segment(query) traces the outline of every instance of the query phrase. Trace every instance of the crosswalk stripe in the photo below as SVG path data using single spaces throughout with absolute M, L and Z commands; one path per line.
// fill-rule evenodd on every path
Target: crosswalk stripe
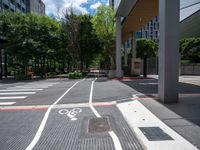
M 0 95 L 29 95 L 37 93 L 35 92 L 14 92 L 10 93 L 0 93 Z
M 44 89 L 19 89 L 15 88 L 17 89 L 10 89 L 4 90 L 0 90 L 0 92 L 13 92 L 16 91 L 14 92 L 21 91 L 40 91 Z
M 0 102 L 0 106 L 4 106 L 11 105 L 15 104 L 17 102 Z
M 0 100 L 4 100 L 13 99 L 24 99 L 28 96 L 17 96 L 15 97 L 0 97 Z
M 42 86 L 16 86 L 14 87 L 10 87 L 7 89 L 18 89 L 16 88 L 24 89 L 31 88 L 29 89 L 34 88 L 49 88 L 45 86 L 46 87 Z

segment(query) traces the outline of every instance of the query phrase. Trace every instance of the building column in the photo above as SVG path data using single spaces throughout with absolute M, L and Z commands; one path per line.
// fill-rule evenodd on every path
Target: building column
M 116 18 L 116 77 L 122 77 L 121 57 L 121 44 L 122 42 L 121 39 L 122 41 L 121 36 L 121 18 L 122 17 L 118 16 Z
M 127 42 L 125 42 L 124 47 L 124 53 L 125 51 L 124 56 L 124 66 L 128 66 L 128 47 Z
M 179 13 L 180 5 L 180 1 L 178 0 L 159 0 L 159 31 L 160 35 L 159 50 L 159 79 L 158 92 L 160 101 L 164 102 L 165 103 L 173 103 L 178 102 L 178 87 L 179 57 L 179 19 L 180 11 Z

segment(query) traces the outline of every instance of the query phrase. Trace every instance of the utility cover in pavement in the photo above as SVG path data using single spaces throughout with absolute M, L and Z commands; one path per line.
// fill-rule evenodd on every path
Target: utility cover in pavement
M 169 140 L 173 140 L 173 138 L 172 138 L 160 128 L 158 127 L 141 127 L 139 128 L 149 141 L 160 141 Z
M 110 124 L 108 118 L 96 118 L 94 119 L 90 119 L 89 122 L 89 130 L 87 130 L 91 133 L 97 133 L 106 132 L 111 130 Z

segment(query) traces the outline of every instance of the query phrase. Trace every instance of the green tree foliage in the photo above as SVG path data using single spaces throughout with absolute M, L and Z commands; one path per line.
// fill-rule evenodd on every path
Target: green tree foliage
M 198 38 L 192 38 L 182 39 L 180 42 L 180 48 L 181 58 L 185 60 L 188 60 L 193 63 L 199 63 L 200 61 L 200 37 Z
M 67 9 L 65 13 L 63 18 L 62 19 L 62 27 L 64 32 L 68 34 L 66 34 L 66 39 L 68 43 L 66 46 L 66 49 L 70 57 L 70 63 L 72 67 L 73 70 L 80 70 L 81 66 L 80 57 L 80 26 L 81 22 L 78 15 L 76 14 L 75 13 L 72 7 L 68 9 Z
M 90 66 L 93 61 L 93 59 L 95 59 L 100 52 L 101 48 L 100 40 L 98 38 L 92 26 L 92 22 L 91 21 L 92 17 L 89 15 L 81 15 L 80 18 L 81 23 L 80 26 L 80 51 L 81 69 L 86 69 Z
M 146 39 L 138 39 L 136 45 L 137 57 L 142 59 L 144 60 L 143 65 L 144 65 L 143 68 L 144 72 L 143 70 L 143 76 L 146 77 L 147 77 L 147 58 L 153 57 L 156 56 L 157 50 L 158 50 L 158 46 L 154 41 Z
M 91 21 L 93 17 L 88 15 L 78 15 L 74 13 L 72 9 L 64 15 L 64 18 L 59 21 L 51 18 L 47 16 L 42 16 L 34 14 L 25 14 L 9 12 L 5 11 L 0 14 L 0 32 L 1 36 L 5 37 L 8 42 L 0 45 L 0 49 L 4 49 L 9 58 L 9 66 L 12 71 L 17 68 L 19 74 L 25 75 L 27 71 L 28 66 L 32 66 L 34 70 L 32 71 L 36 74 L 41 74 L 41 76 L 48 72 L 64 72 L 67 66 L 68 71 L 83 70 L 87 70 L 90 65 L 96 57 L 101 51 L 101 43 L 92 25 Z
M 11 59 L 12 65 L 17 65 L 22 69 L 22 73 L 26 73 L 26 69 L 30 61 L 35 61 L 35 63 L 40 63 L 40 72 L 42 73 L 46 72 L 46 67 L 45 63 L 49 56 L 49 52 L 53 52 L 56 56 L 57 52 L 57 46 L 55 46 L 59 39 L 60 24 L 56 21 L 46 16 L 41 16 L 33 14 L 29 14 L 25 15 L 20 13 L 6 12 L 7 11 L 0 13 L 0 31 L 5 38 L 7 39 L 7 43 L 2 45 L 1 48 L 6 50 L 6 54 L 7 53 Z
M 69 57 L 70 62 L 69 62 L 74 69 L 72 69 L 72 71 L 77 70 L 84 71 L 82 70 L 87 70 L 92 61 L 99 52 L 100 48 L 100 43 L 98 38 L 92 26 L 91 20 L 93 16 L 87 15 L 78 15 L 74 13 L 73 8 L 69 8 L 71 9 L 68 9 L 64 16 L 62 20 L 62 25 L 63 31 L 68 34 L 66 34 L 66 39 L 68 43 L 66 47 L 68 53 L 70 58 Z
M 108 70 L 110 65 L 112 67 L 110 69 L 114 69 L 115 63 L 114 64 L 115 60 L 115 14 L 112 8 L 108 6 L 99 6 L 95 15 L 92 19 L 92 23 L 98 37 L 103 45 L 103 48 L 104 50 L 102 54 L 102 57 L 104 61 L 104 64 L 107 64 L 106 67 L 107 65 L 106 70 L 107 68 Z

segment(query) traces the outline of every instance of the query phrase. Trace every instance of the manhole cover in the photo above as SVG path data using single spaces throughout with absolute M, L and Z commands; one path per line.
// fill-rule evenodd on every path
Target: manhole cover
M 111 130 L 110 124 L 108 118 L 96 118 L 94 119 L 90 119 L 89 122 L 89 130 L 87 130 L 91 133 L 95 133 L 106 132 Z
M 158 127 L 141 127 L 139 128 L 149 141 L 160 141 L 169 140 L 173 140 L 173 138 L 172 138 L 160 128 Z

